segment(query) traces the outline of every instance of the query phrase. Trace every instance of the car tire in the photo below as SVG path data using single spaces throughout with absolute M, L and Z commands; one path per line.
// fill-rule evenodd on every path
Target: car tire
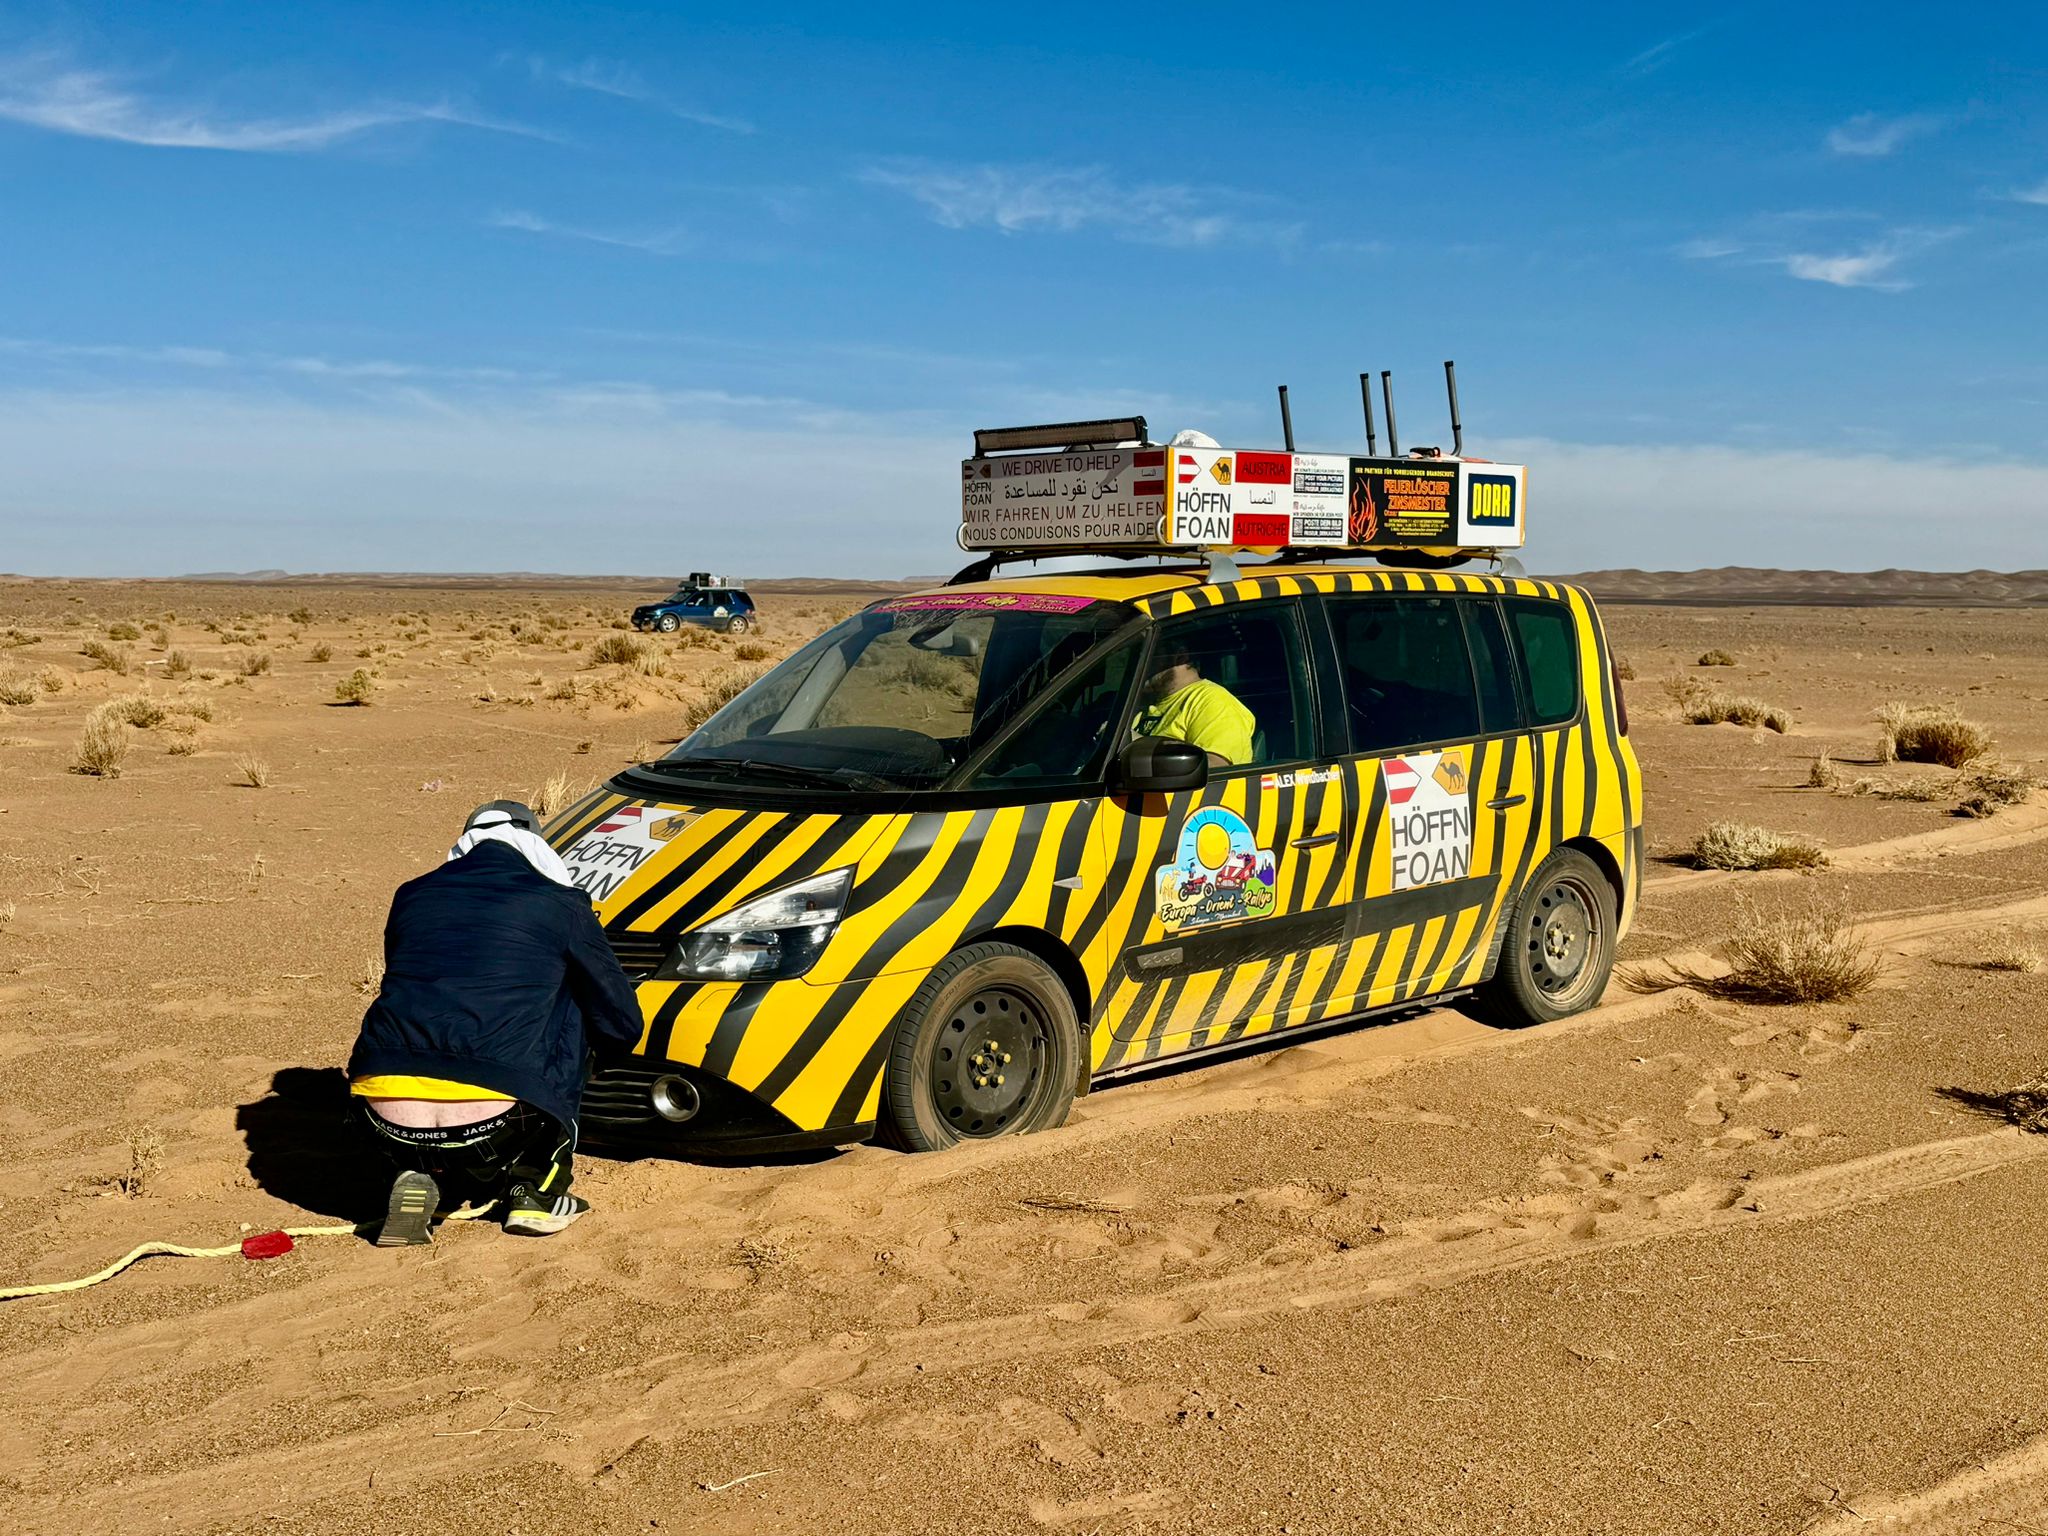
M 750 627 L 750 623 L 747 617 L 743 615 L 735 615 L 727 620 L 725 627 L 727 634 L 742 635 L 746 633 Z
M 1063 983 L 1040 958 L 1015 945 L 987 941 L 957 950 L 936 966 L 902 1011 L 884 1077 L 876 1138 L 907 1152 L 935 1151 L 961 1142 L 1049 1129 L 1062 1124 L 1073 1102 L 1082 1045 L 1074 1002 Z
M 680 620 L 674 614 L 665 614 L 660 616 L 656 622 L 656 629 L 665 634 L 674 633 L 680 626 Z
M 1555 1021 L 1595 1006 L 1604 992 L 1613 966 L 1617 913 L 1615 891 L 1602 870 L 1585 854 L 1564 847 L 1542 861 L 1513 906 L 1494 977 L 1480 991 L 1486 1014 L 1493 1022 L 1511 1028 Z

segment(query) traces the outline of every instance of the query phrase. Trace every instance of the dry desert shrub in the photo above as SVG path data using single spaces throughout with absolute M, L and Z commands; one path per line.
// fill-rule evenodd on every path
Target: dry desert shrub
M 40 642 L 40 636 L 23 630 L 17 627 L 11 627 L 0 633 L 0 648 L 16 648 L 34 645 Z
M 140 1198 L 147 1194 L 149 1186 L 161 1169 L 164 1152 L 164 1141 L 161 1132 L 153 1126 L 144 1126 L 133 1132 L 128 1139 L 129 1163 L 127 1170 L 112 1180 L 117 1190 L 127 1198 Z
M 15 672 L 0 674 L 0 704 L 18 706 L 32 705 L 41 697 L 42 691 L 35 679 L 27 674 Z
M 271 670 L 273 658 L 270 652 L 252 652 L 241 659 L 237 669 L 241 676 L 250 677 L 266 674 Z
M 323 663 L 332 659 L 333 651 L 332 646 L 323 642 L 314 646 L 307 655 L 310 662 Z
M 733 700 L 760 676 L 763 670 L 757 667 L 750 669 L 728 669 L 715 674 L 706 682 L 704 695 L 685 706 L 682 724 L 684 736 L 692 733 L 720 709 Z
M 1615 676 L 1622 681 L 1634 681 L 1638 677 L 1630 658 L 1617 654 L 1614 659 Z
M 196 728 L 187 727 L 174 730 L 168 737 L 166 749 L 167 754 L 173 756 L 191 756 L 196 754 L 199 746 Z
M 1852 928 L 1841 905 L 1820 900 L 1798 907 L 1740 903 L 1735 924 L 1720 950 L 1729 970 L 1713 976 L 1683 965 L 1623 967 L 1617 973 L 1625 986 L 1644 993 L 1686 986 L 1721 1000 L 1758 1004 L 1800 1004 L 1845 1000 L 1858 995 L 1876 979 L 1881 964 L 1870 942 Z
M 1732 667 L 1737 665 L 1737 659 L 1730 653 L 1725 650 L 1716 648 L 1708 650 L 1699 657 L 1697 664 L 1702 667 Z
M 2030 974 L 2041 970 L 2045 957 L 2041 943 L 2036 935 L 2008 929 L 1995 933 L 1989 938 L 1983 951 L 1974 963 L 1976 969 L 1995 972 Z
M 103 707 L 92 710 L 86 717 L 73 764 L 73 770 L 85 775 L 106 778 L 118 777 L 129 748 L 129 740 L 121 720 Z
M 165 675 L 175 677 L 187 675 L 191 670 L 190 658 L 181 650 L 171 650 L 165 660 Z
M 582 695 L 582 681 L 572 675 L 547 688 L 544 696 L 550 700 L 564 702 L 574 702 Z
M 743 662 L 757 662 L 769 659 L 773 652 L 768 645 L 754 641 L 744 641 L 735 646 L 733 654 L 736 660 Z
M 260 789 L 267 787 L 270 781 L 270 767 L 265 760 L 250 753 L 243 753 L 236 758 L 237 782 L 244 786 Z
M 1931 763 L 1958 769 L 1988 751 L 1994 741 L 1984 727 L 1963 718 L 1946 706 L 1913 706 L 1889 702 L 1878 709 L 1880 760 Z
M 1826 852 L 1812 841 L 1770 831 L 1764 827 L 1717 821 L 1696 840 L 1692 852 L 1693 861 L 1699 868 L 1727 870 L 1812 869 L 1828 864 Z
M 44 693 L 53 695 L 63 691 L 67 682 L 66 674 L 54 665 L 45 665 L 39 669 L 35 675 L 36 682 Z
M 313 622 L 314 616 L 310 609 L 302 605 L 291 610 L 287 615 L 289 621 L 302 627 L 309 625 Z
M 368 670 L 358 667 L 346 678 L 337 683 L 335 690 L 335 699 L 340 704 L 358 706 L 369 706 L 376 689 L 376 681 Z
M 558 772 L 550 776 L 541 787 L 529 796 L 528 804 L 543 821 L 551 820 L 568 806 L 573 797 L 569 777 L 564 773 Z
M 148 694 L 132 694 L 118 697 L 101 705 L 93 713 L 103 713 L 123 723 L 142 729 L 150 729 L 162 723 L 168 712 L 160 701 Z
M 210 723 L 214 717 L 213 704 L 208 700 L 197 695 L 170 700 L 165 706 L 167 714 L 187 717 L 193 720 Z
M 117 641 L 135 641 L 141 639 L 141 632 L 135 625 L 125 622 L 118 622 L 107 627 L 106 634 L 109 639 Z
M 170 637 L 168 631 L 160 626 L 152 628 L 149 632 L 150 641 L 153 649 L 160 651 L 168 650 L 170 643 Z
M 1840 772 L 1831 755 L 1831 749 L 1823 748 L 1811 764 L 1806 782 L 1807 787 L 1834 789 L 1840 782 Z
M 1956 808 L 1957 815 L 1980 818 L 1994 815 L 2000 808 L 2024 802 L 2031 796 L 2039 781 L 2021 770 L 2007 767 L 1988 767 L 1973 773 L 1962 781 L 1963 796 Z
M 630 634 L 608 634 L 597 641 L 590 647 L 588 664 L 593 666 L 607 664 L 629 665 L 640 662 L 647 653 L 647 644 Z
M 1779 707 L 1749 696 L 1723 694 L 1716 691 L 1694 691 L 1683 703 L 1683 716 L 1687 723 L 1698 724 L 1734 723 L 1746 727 L 1762 727 L 1781 734 L 1788 732 L 1791 722 L 1790 713 Z
M 131 662 L 130 653 L 95 639 L 87 641 L 81 648 L 80 653 L 95 662 L 97 666 L 120 675 L 127 675 Z

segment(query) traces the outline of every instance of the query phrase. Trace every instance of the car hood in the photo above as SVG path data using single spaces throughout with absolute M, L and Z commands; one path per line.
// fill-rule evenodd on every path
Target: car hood
M 641 932 L 680 932 L 779 886 L 825 871 L 861 863 L 892 815 L 700 806 L 683 800 L 624 794 L 608 787 L 591 793 L 551 822 L 545 832 L 608 929 Z

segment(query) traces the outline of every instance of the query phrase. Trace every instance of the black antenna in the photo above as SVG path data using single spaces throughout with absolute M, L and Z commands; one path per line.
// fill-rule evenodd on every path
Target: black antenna
M 1290 454 L 1295 450 L 1295 444 L 1289 407 L 1288 388 L 1285 384 L 1277 386 L 1285 447 Z
M 1462 431 L 1455 374 L 1454 360 L 1445 360 L 1445 369 L 1453 438 L 1453 457 L 1462 457 Z
M 1373 407 L 1370 386 L 1371 378 L 1370 371 L 1364 371 L 1359 375 L 1366 433 L 1369 455 L 1377 456 L 1377 451 Z
M 1391 370 L 1382 370 L 1381 377 L 1391 457 L 1396 457 L 1400 455 L 1391 386 Z

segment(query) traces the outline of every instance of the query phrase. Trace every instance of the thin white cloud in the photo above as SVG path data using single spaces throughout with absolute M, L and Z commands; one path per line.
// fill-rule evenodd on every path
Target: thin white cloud
M 61 342 L 38 338 L 0 336 L 0 359 L 12 357 L 50 363 L 117 364 L 130 370 L 156 368 L 249 374 L 283 374 L 339 383 L 414 381 L 462 382 L 485 385 L 542 380 L 549 376 L 492 367 L 438 365 L 380 359 L 333 359 L 321 356 L 231 352 L 212 347 Z
M 662 256 L 683 255 L 695 242 L 686 230 L 674 229 L 643 234 L 603 230 L 551 220 L 525 210 L 508 210 L 495 213 L 486 221 L 491 227 L 551 237 L 589 242 Z
M 2031 188 L 2017 190 L 2010 194 L 2012 200 L 2035 205 L 2048 206 L 2048 180 L 2044 180 Z
M 1619 73 L 1627 77 L 1638 78 L 1653 73 L 1671 61 L 1676 52 L 1686 45 L 1713 30 L 1720 22 L 1714 21 L 1668 37 L 1635 54 L 1619 67 Z
M 52 54 L 38 52 L 0 60 L 0 119 L 55 133 L 153 147 L 268 153 L 312 152 L 377 129 L 406 123 L 441 122 L 544 138 L 535 130 L 469 113 L 446 102 L 423 104 L 379 104 L 295 118 L 233 117 L 199 107 L 153 100 L 138 95 L 110 73 L 71 66 Z
M 1724 238 L 1699 238 L 1683 242 L 1673 250 L 1680 258 L 1698 261 L 1738 261 L 1742 264 L 1776 267 L 1795 279 L 1845 288 L 1900 292 L 1914 285 L 1899 269 L 1911 258 L 1961 233 L 1956 229 L 1905 229 L 1897 229 L 1853 248 L 1820 252 L 1787 248 L 1788 242 L 1761 237 L 1753 243 Z
M 910 159 L 872 163 L 859 174 L 863 183 L 908 195 L 927 209 L 934 221 L 949 229 L 991 228 L 1007 235 L 1041 231 L 1072 233 L 1095 228 L 1127 241 L 1182 247 L 1203 247 L 1236 240 L 1293 244 L 1303 232 L 1299 222 L 1249 219 L 1225 209 L 1242 208 L 1246 199 L 1221 187 L 1198 189 L 1183 184 L 1121 181 L 1097 166 L 1068 169 L 987 164 L 946 165 Z
M 1684 241 L 1674 248 L 1675 254 L 1686 260 L 1714 260 L 1723 259 L 1742 253 L 1747 247 L 1743 244 L 1733 240 L 1703 237 Z
M 678 102 L 654 90 L 636 72 L 618 62 L 592 58 L 573 65 L 555 65 L 538 58 L 529 61 L 534 76 L 566 86 L 648 106 L 688 122 L 738 134 L 755 133 L 754 124 L 741 118 L 710 113 Z
M 1888 157 L 1910 140 L 1932 132 L 1941 126 L 1941 118 L 1927 114 L 1912 114 L 1889 118 L 1871 112 L 1852 117 L 1828 131 L 1826 146 L 1836 154 L 1860 157 Z

